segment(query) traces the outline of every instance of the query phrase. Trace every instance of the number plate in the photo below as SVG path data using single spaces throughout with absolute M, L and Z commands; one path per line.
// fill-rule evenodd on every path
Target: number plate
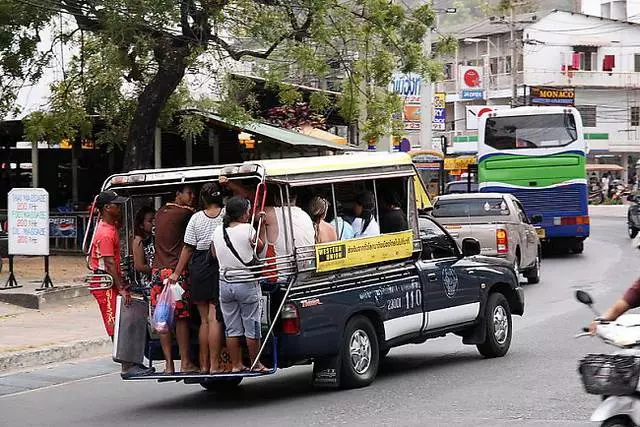
M 542 239 L 546 237 L 545 229 L 541 228 L 536 228 L 536 232 L 538 236 L 538 237 Z

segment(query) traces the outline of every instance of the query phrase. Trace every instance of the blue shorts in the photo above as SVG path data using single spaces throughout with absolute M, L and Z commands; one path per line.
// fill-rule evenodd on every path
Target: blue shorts
M 261 339 L 261 288 L 259 284 L 254 282 L 248 283 L 230 283 L 220 280 L 220 296 L 219 301 L 226 328 L 226 337 L 239 337 L 244 336 L 251 339 Z

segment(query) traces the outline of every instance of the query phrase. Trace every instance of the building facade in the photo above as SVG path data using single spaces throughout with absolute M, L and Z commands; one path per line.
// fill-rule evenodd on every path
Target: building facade
M 590 150 L 590 163 L 615 163 L 624 167 L 623 179 L 633 174 L 633 167 L 640 156 L 640 24 L 564 11 L 548 11 L 515 16 L 513 21 L 508 17 L 494 17 L 474 24 L 447 30 L 458 38 L 458 49 L 455 57 L 445 58 L 445 80 L 436 84 L 436 91 L 446 93 L 447 124 L 445 133 L 452 142 L 452 152 L 473 151 L 477 143 L 477 119 L 490 108 L 508 108 L 512 105 L 529 105 L 536 100 L 535 93 L 540 88 L 570 89 L 565 94 L 574 94 L 572 104 L 581 112 Z M 477 89 L 471 98 L 464 88 L 469 81 L 469 68 L 480 75 Z

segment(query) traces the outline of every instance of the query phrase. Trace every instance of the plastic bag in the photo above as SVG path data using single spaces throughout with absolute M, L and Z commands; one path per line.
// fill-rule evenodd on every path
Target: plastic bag
M 173 327 L 176 302 L 172 288 L 173 286 L 165 285 L 162 292 L 159 297 L 153 314 L 152 323 L 153 328 L 159 333 L 169 333 Z

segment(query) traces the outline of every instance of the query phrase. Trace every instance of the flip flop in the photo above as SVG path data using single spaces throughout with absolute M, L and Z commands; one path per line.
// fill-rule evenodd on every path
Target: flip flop
M 232 369 L 231 372 L 233 374 L 247 372 L 249 371 L 249 368 L 245 367 L 241 368 L 243 369 L 237 370 Z
M 262 366 L 262 368 L 257 369 L 253 369 L 252 372 L 264 373 L 268 373 L 271 372 L 271 369 L 264 366 Z

